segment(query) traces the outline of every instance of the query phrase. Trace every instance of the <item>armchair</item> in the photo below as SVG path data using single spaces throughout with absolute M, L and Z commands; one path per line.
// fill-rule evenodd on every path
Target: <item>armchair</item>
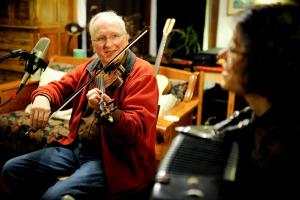
M 38 87 L 40 81 L 29 80 L 25 87 L 16 98 L 3 107 L 0 107 L 0 145 L 8 146 L 17 154 L 23 153 L 46 146 L 51 140 L 51 138 L 56 137 L 61 134 L 67 134 L 68 130 L 68 120 L 56 119 L 51 118 L 49 121 L 48 127 L 43 131 L 38 132 L 26 139 L 23 137 L 25 132 L 21 133 L 24 128 L 29 122 L 29 114 L 25 112 L 25 108 L 30 102 L 30 96 L 32 91 Z M 175 127 L 178 126 L 191 125 L 195 119 L 196 114 L 194 113 L 199 112 L 198 105 L 200 101 L 199 95 L 200 81 L 200 77 L 199 72 L 191 72 L 167 67 L 161 66 L 158 73 L 164 75 L 170 79 L 176 79 L 186 81 L 188 82 L 186 91 L 185 91 L 183 100 L 159 117 L 157 123 L 157 131 L 156 154 L 158 163 L 163 157 L 176 134 Z M 48 68 L 58 67 L 57 65 L 63 66 L 63 68 L 69 68 L 85 62 L 90 58 L 76 58 L 68 56 L 54 56 L 50 58 Z M 18 87 L 19 81 L 12 82 L 0 85 L 0 96 L 2 101 L 10 97 L 8 96 L 16 91 Z M 171 116 L 177 120 L 169 120 L 170 116 Z M 27 142 L 24 147 L 23 142 Z
M 178 80 L 187 81 L 188 84 L 184 96 L 183 100 L 170 109 L 158 118 L 157 125 L 157 134 L 156 153 L 156 157 L 159 162 L 162 159 L 169 147 L 173 139 L 176 135 L 175 128 L 176 126 L 180 126 L 191 125 L 195 119 L 201 116 L 202 109 L 198 106 L 201 101 L 202 103 L 203 93 L 199 89 L 204 87 L 200 86 L 205 82 L 200 81 L 200 77 L 199 72 L 193 72 L 161 66 L 158 71 L 158 74 L 164 75 L 169 79 L 174 79 Z

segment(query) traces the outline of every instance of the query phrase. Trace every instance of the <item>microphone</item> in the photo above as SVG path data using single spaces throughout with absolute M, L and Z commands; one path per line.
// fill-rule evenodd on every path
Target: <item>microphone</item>
M 50 41 L 50 39 L 46 37 L 41 37 L 35 46 L 32 50 L 30 54 L 25 63 L 25 73 L 22 79 L 18 89 L 17 94 L 19 93 L 26 83 L 30 76 L 30 75 L 35 73 L 39 68 L 46 69 L 48 62 L 44 61 L 44 59 L 47 53 L 49 47 Z

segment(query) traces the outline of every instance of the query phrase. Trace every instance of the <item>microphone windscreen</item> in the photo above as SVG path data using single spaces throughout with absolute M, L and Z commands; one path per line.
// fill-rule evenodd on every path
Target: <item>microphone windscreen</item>
M 45 62 L 44 61 L 44 57 L 45 59 L 50 43 L 50 39 L 46 37 L 41 37 L 35 46 L 32 50 L 30 56 L 30 58 L 26 61 L 25 66 L 25 71 L 31 74 L 33 74 L 40 68 L 46 68 L 46 66 L 44 67 Z
M 25 66 L 25 74 L 24 74 L 16 94 L 18 94 L 24 86 L 29 78 L 30 78 L 30 75 L 35 73 L 39 68 L 43 68 L 45 65 L 45 69 L 47 64 L 44 60 L 48 50 L 50 42 L 50 39 L 46 37 L 41 37 L 35 46 L 32 50 L 29 59 L 26 61 Z
M 41 37 L 37 43 L 34 48 L 33 48 L 31 53 L 35 53 L 35 56 L 40 58 L 43 59 L 45 58 L 49 47 L 50 41 L 50 39 L 46 37 L 42 37 L 42 39 Z

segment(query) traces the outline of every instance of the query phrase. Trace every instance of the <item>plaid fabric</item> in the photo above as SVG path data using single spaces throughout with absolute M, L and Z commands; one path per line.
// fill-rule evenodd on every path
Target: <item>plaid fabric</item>
M 32 131 L 29 135 L 25 135 L 29 128 L 29 114 L 24 111 L 16 111 L 0 115 L 0 148 L 1 152 L 0 159 L 0 164 L 9 158 L 46 147 L 52 142 L 54 138 L 58 138 L 66 136 L 68 133 L 68 126 L 69 120 L 52 119 L 49 120 L 48 124 L 44 130 L 40 130 L 34 133 Z M 51 68 L 57 70 L 67 72 L 72 71 L 77 65 L 61 63 L 52 63 Z
M 26 135 L 25 134 L 29 128 L 29 114 L 23 111 L 17 111 L 4 114 L 0 114 L 0 146 L 3 148 L 9 149 L 17 153 L 17 154 L 21 154 L 36 150 L 45 147 L 52 142 L 54 138 L 65 137 L 68 133 L 68 125 L 69 121 L 66 120 L 50 119 L 45 129 Z
M 175 79 L 169 79 L 170 82 L 172 86 L 171 89 L 170 93 L 173 94 L 181 101 L 184 99 L 184 95 L 185 95 L 188 85 L 188 81 L 179 80 Z

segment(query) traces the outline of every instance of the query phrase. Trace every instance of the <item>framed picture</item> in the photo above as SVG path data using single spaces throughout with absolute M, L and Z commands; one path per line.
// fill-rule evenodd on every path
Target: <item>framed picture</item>
M 233 15 L 237 14 L 241 12 L 249 7 L 253 6 L 255 0 L 226 0 L 228 1 L 228 5 L 227 14 L 229 15 Z

